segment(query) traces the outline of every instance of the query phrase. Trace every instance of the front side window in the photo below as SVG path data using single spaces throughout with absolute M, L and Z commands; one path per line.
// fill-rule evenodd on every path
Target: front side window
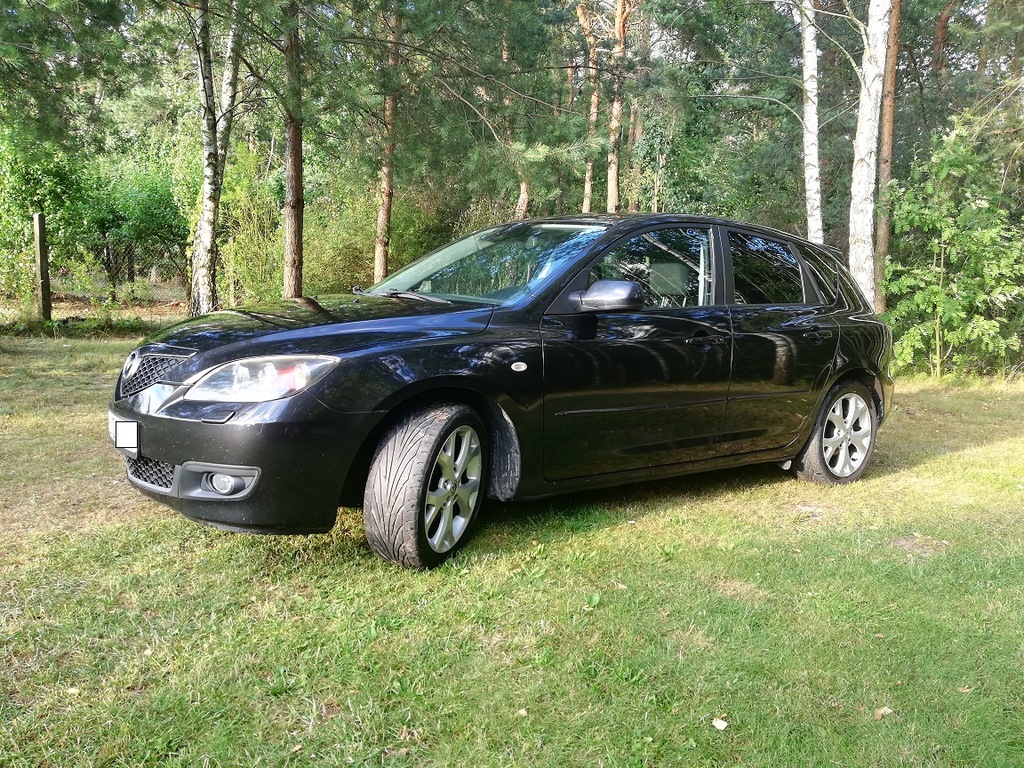
M 712 303 L 712 274 L 709 230 L 695 227 L 663 229 L 641 234 L 615 247 L 601 258 L 591 269 L 588 282 L 592 284 L 598 280 L 625 280 L 637 282 L 642 286 L 646 308 L 676 308 L 708 305 Z
M 756 235 L 730 231 L 728 235 L 732 260 L 735 294 L 734 302 L 738 304 L 801 304 L 805 301 L 802 275 L 799 263 L 787 246 L 780 242 Z

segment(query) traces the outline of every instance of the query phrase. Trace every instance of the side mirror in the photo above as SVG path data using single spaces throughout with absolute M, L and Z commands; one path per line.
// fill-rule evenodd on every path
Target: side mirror
M 600 311 L 619 311 L 640 310 L 644 305 L 644 299 L 642 287 L 639 283 L 633 281 L 611 280 L 598 280 L 586 290 L 576 296 L 581 311 L 587 312 Z

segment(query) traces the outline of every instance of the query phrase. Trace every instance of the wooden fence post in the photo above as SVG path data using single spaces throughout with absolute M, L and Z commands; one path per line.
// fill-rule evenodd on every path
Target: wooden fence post
M 52 308 L 48 256 L 48 248 L 46 236 L 45 213 L 39 212 L 34 215 L 35 248 L 36 292 L 35 300 L 37 315 L 44 321 L 50 321 Z

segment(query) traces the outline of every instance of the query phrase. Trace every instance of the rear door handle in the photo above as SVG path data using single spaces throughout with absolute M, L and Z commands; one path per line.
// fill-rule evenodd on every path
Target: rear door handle
M 804 338 L 818 341 L 824 339 L 833 337 L 833 331 L 828 329 L 813 329 L 803 334 Z

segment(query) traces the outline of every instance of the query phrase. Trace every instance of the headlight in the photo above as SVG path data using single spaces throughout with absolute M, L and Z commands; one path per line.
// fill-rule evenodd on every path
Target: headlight
M 312 385 L 328 373 L 338 362 L 337 358 L 320 356 L 282 355 L 249 358 L 221 365 L 204 374 L 183 397 L 187 400 L 229 402 L 258 402 L 274 400 L 292 395 Z

